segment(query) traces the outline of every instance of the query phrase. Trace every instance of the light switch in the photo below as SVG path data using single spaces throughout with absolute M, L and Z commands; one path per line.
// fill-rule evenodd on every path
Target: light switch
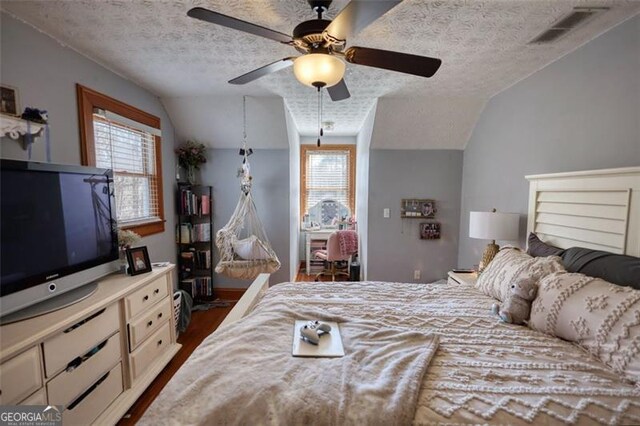
M 390 209 L 388 208 L 384 208 L 383 213 L 383 217 L 385 218 L 389 218 L 390 216 Z

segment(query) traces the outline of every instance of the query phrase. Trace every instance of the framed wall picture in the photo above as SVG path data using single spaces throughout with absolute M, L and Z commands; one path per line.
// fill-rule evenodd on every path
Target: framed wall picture
M 141 247 L 132 248 L 126 250 L 126 253 L 128 265 L 128 270 L 130 275 L 136 275 L 148 272 L 151 272 L 152 268 L 148 253 L 146 245 Z
M 441 233 L 441 227 L 440 223 L 436 222 L 432 222 L 428 223 L 420 223 L 420 239 L 432 240 L 435 239 L 440 239 Z
M 10 86 L 4 85 L 0 85 L 0 113 L 15 116 L 19 116 L 21 111 L 19 103 L 18 92 L 16 88 Z
M 436 208 L 435 200 L 429 199 L 402 199 L 401 204 L 401 218 L 417 218 L 430 219 L 434 218 L 437 211 Z

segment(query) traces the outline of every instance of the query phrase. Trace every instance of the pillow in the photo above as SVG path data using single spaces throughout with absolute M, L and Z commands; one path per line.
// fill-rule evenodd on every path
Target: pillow
M 579 247 L 568 248 L 561 256 L 568 272 L 578 272 L 590 276 L 604 279 L 606 281 L 624 286 L 629 286 L 640 290 L 640 258 L 631 256 L 614 254 L 608 252 L 595 250 Z
M 249 260 L 262 260 L 270 258 L 268 251 L 263 244 L 254 234 L 249 237 L 241 240 L 237 240 L 232 243 L 234 252 L 242 259 Z
M 616 285 L 600 279 L 576 273 L 559 272 L 546 276 L 540 281 L 537 298 L 533 302 L 529 324 L 531 328 L 577 343 L 586 349 L 616 371 L 634 382 L 640 382 L 640 291 Z
M 534 257 L 561 256 L 564 251 L 565 250 L 548 244 L 539 239 L 539 238 L 535 233 L 531 232 L 528 237 L 527 252 L 530 255 Z
M 475 285 L 480 291 L 503 302 L 508 296 L 510 292 L 510 285 L 514 282 L 521 279 L 531 279 L 537 282 L 544 276 L 554 272 L 564 270 L 560 258 L 556 256 L 534 258 L 516 248 L 503 248 L 489 264 L 487 268 L 481 273 Z

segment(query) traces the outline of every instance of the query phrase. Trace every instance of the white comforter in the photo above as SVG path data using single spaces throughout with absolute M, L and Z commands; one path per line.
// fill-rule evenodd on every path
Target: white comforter
M 308 318 L 310 314 L 323 312 L 324 319 L 356 324 L 374 324 L 381 329 L 394 328 L 415 330 L 417 336 L 439 335 L 440 341 L 438 349 L 421 381 L 413 423 L 418 424 L 447 423 L 542 424 L 567 423 L 590 424 L 640 424 L 640 389 L 628 383 L 577 346 L 526 328 L 501 323 L 489 311 L 494 300 L 465 285 L 360 282 L 356 283 L 294 283 L 278 284 L 269 290 L 246 321 L 258 321 L 280 315 L 286 318 Z M 283 345 L 276 338 L 265 343 L 266 347 L 237 358 L 221 356 L 247 347 L 248 336 L 227 333 L 232 324 L 215 332 L 199 347 L 167 386 L 145 415 L 143 423 L 166 423 L 170 412 L 176 409 L 175 421 L 219 423 L 232 422 L 239 409 L 229 411 L 235 402 L 245 406 L 241 398 L 236 401 L 225 392 L 236 382 L 246 385 L 246 376 L 257 368 L 272 369 L 284 382 L 291 381 L 291 369 L 278 370 L 278 364 L 291 353 L 291 340 Z M 258 379 L 251 390 L 257 412 L 262 411 L 264 422 L 289 424 L 287 398 L 295 407 L 301 397 L 308 405 L 315 402 L 296 391 L 283 396 L 277 387 L 264 387 Z M 345 418 L 337 415 L 310 417 L 295 423 L 324 424 L 345 424 Z M 394 396 L 402 395 L 395 390 L 412 384 L 388 382 Z M 334 396 L 335 401 L 349 401 L 350 395 Z M 344 392 L 345 387 L 337 386 L 334 393 Z M 308 383 L 308 390 L 316 388 L 316 383 Z M 368 407 L 359 407 L 357 411 L 366 411 Z M 200 386 L 205 382 L 216 386 Z M 399 424 L 410 423 L 401 418 Z

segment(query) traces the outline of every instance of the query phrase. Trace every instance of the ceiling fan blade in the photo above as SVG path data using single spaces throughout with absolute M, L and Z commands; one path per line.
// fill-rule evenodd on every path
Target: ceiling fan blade
M 325 30 L 325 33 L 332 38 L 344 42 L 373 22 L 402 1 L 398 0 L 388 1 L 390 0 L 372 1 L 354 0 L 345 6 Z
M 293 39 L 289 35 L 279 32 L 257 25 L 225 15 L 200 7 L 191 8 L 187 13 L 188 16 L 193 18 L 212 23 L 251 34 L 263 37 L 283 43 L 291 43 Z
M 345 60 L 350 63 L 374 67 L 425 77 L 431 77 L 436 73 L 442 62 L 440 59 L 377 49 L 358 47 L 351 47 L 345 51 Z
M 345 82 L 343 78 L 338 83 L 333 86 L 326 88 L 333 102 L 334 101 L 340 101 L 349 98 L 350 94 Z
M 293 63 L 295 58 L 291 57 L 288 57 L 269 64 L 262 67 L 249 72 L 233 79 L 229 81 L 229 83 L 238 85 L 245 84 L 267 75 L 278 71 L 291 66 Z

